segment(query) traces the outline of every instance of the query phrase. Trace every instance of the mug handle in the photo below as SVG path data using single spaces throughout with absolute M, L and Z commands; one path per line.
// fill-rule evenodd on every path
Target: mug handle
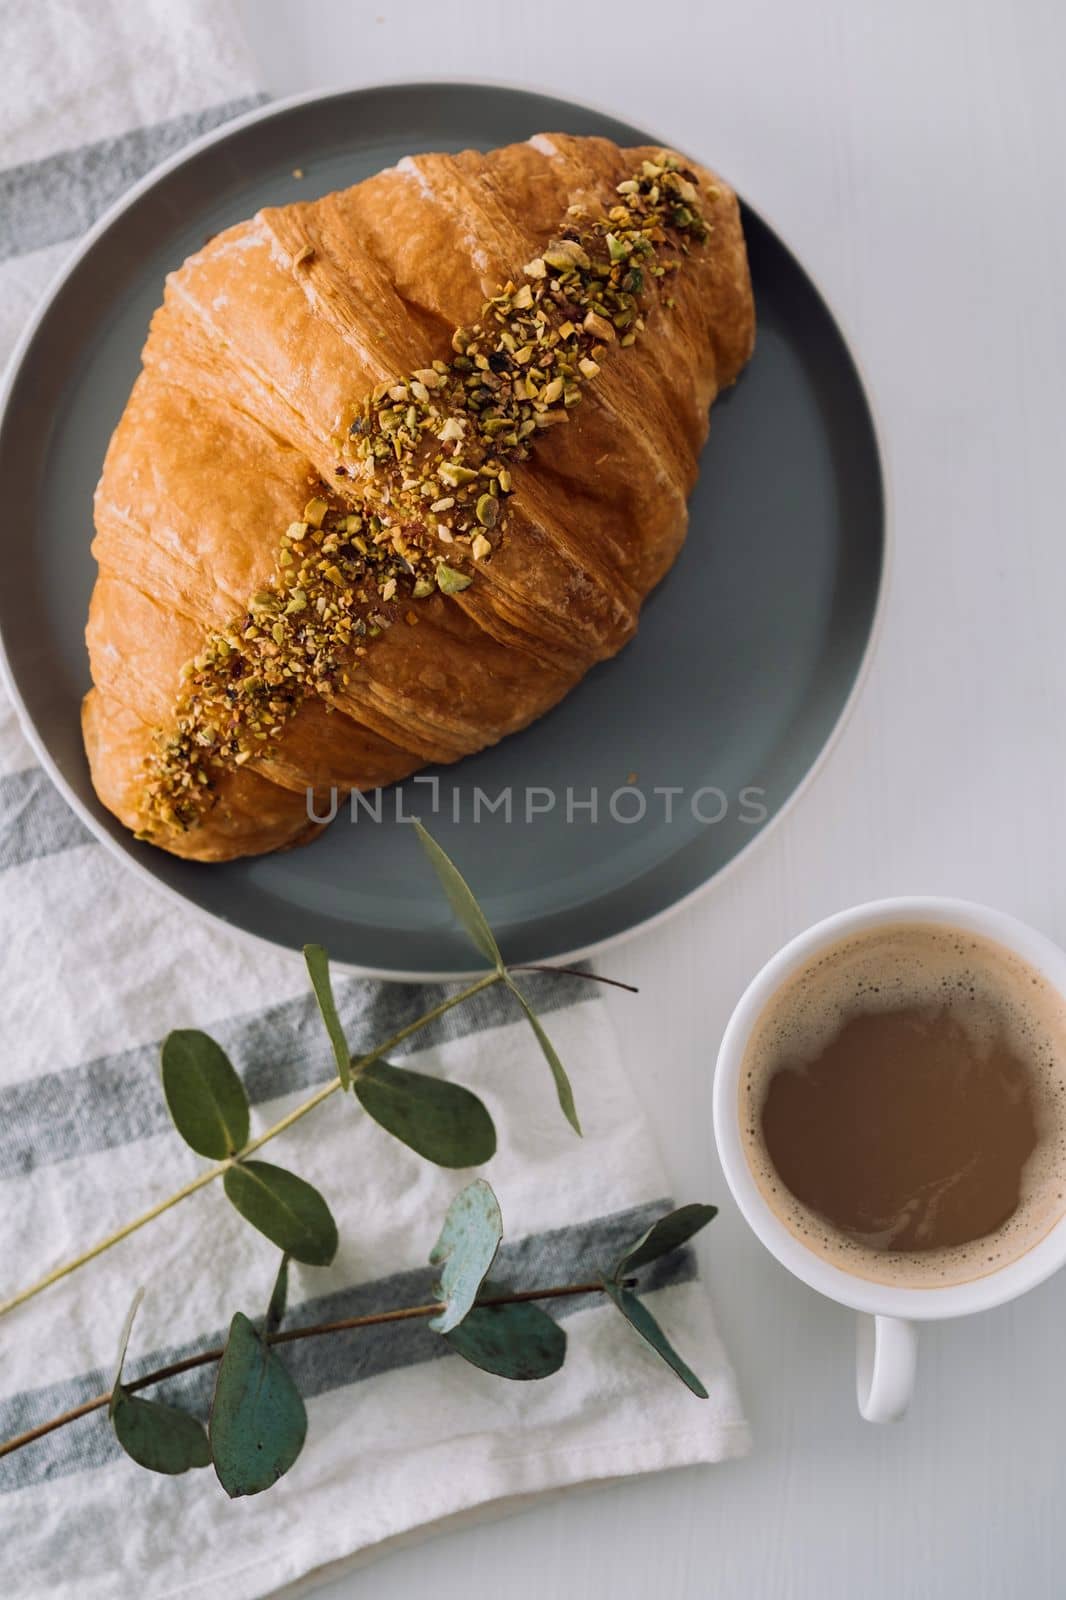
M 860 1313 L 858 1319 L 856 1388 L 859 1411 L 866 1420 L 881 1423 L 899 1420 L 905 1412 L 914 1389 L 917 1352 L 917 1334 L 913 1323 L 898 1318 Z

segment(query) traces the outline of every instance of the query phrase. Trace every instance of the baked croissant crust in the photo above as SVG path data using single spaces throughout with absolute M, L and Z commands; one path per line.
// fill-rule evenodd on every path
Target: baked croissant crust
M 755 314 L 736 197 L 713 173 L 656 148 L 622 150 L 606 140 L 553 134 L 490 152 L 419 156 L 326 198 L 268 210 L 220 234 L 170 276 L 143 353 L 143 366 L 107 454 L 95 502 L 97 579 L 86 628 L 94 686 L 83 702 L 84 737 L 98 796 L 128 827 L 175 854 L 211 862 L 276 849 L 311 837 L 330 791 L 370 790 L 484 748 L 547 712 L 596 662 L 617 653 L 636 629 L 640 604 L 678 555 L 711 403 L 752 353 Z

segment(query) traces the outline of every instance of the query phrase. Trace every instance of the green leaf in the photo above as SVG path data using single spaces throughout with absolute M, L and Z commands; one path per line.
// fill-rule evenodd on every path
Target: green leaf
M 655 1319 L 635 1294 L 615 1282 L 604 1280 L 604 1287 L 608 1295 L 630 1324 L 691 1391 L 695 1395 L 703 1400 L 709 1397 L 701 1381 L 672 1346 Z
M 303 1448 L 307 1427 L 306 1408 L 285 1366 L 256 1331 L 250 1320 L 240 1312 L 234 1315 L 216 1380 L 209 1427 L 211 1454 L 220 1484 L 231 1498 L 254 1494 L 269 1488 L 291 1468 Z
M 446 1168 L 463 1168 L 483 1164 L 495 1154 L 496 1132 L 490 1115 L 479 1097 L 461 1086 L 395 1066 L 381 1059 L 368 1063 L 354 1078 L 354 1091 L 364 1109 L 384 1129 L 426 1159 Z
M 553 1075 L 560 1106 L 574 1130 L 580 1135 L 582 1131 L 575 1107 L 572 1090 L 567 1074 L 551 1042 L 537 1017 L 522 992 L 508 975 L 506 979 L 508 986 L 520 1004 L 528 1019 Z
M 446 1214 L 439 1238 L 429 1258 L 432 1265 L 440 1266 L 439 1297 L 447 1308 L 429 1321 L 429 1326 L 444 1335 L 459 1325 L 473 1306 L 482 1283 L 496 1255 L 502 1235 L 502 1218 L 497 1198 L 488 1183 L 479 1178 L 474 1180 L 454 1198 Z
M 561 1368 L 565 1359 L 567 1343 L 565 1332 L 553 1318 L 534 1302 L 520 1302 L 492 1306 L 476 1303 L 459 1325 L 443 1335 L 451 1348 L 468 1362 L 494 1375 L 517 1381 L 531 1381 L 549 1376 Z M 502 1286 L 486 1283 L 483 1290 L 492 1294 L 506 1293 Z
M 326 1201 L 315 1188 L 287 1170 L 262 1161 L 248 1160 L 229 1168 L 224 1175 L 223 1184 L 227 1197 L 242 1216 L 288 1255 L 305 1264 L 324 1266 L 332 1261 L 338 1245 L 337 1228 Z
M 141 1466 L 160 1473 L 175 1475 L 210 1463 L 210 1451 L 205 1430 L 196 1419 L 177 1409 L 157 1402 L 145 1401 L 131 1395 L 120 1381 L 134 1320 L 145 1292 L 141 1287 L 133 1297 L 121 1334 L 108 1412 L 116 1437 L 124 1452 Z
M 619 1258 L 611 1274 L 612 1279 L 617 1282 L 636 1270 L 680 1247 L 717 1216 L 717 1207 L 707 1204 L 690 1204 L 666 1214 L 649 1227 Z
M 194 1151 L 213 1160 L 223 1160 L 243 1148 L 249 1138 L 249 1106 L 244 1086 L 223 1050 L 207 1033 L 192 1029 L 171 1031 L 162 1046 L 162 1080 L 167 1106 L 179 1134 Z
M 417 819 L 413 819 L 419 839 L 443 887 L 456 918 L 480 953 L 501 973 L 504 969 L 503 958 L 489 924 L 475 897 L 454 863 Z
M 140 1287 L 136 1290 L 130 1305 L 121 1331 L 109 1406 L 109 1415 L 113 1418 L 120 1386 L 123 1366 L 134 1321 L 144 1296 L 144 1288 Z
M 196 1418 L 176 1408 L 131 1395 L 120 1385 L 111 1416 L 113 1430 L 124 1452 L 143 1467 L 158 1473 L 176 1475 L 209 1465 L 212 1458 L 207 1432 Z
M 350 1053 L 337 1010 L 331 984 L 328 955 L 324 948 L 318 945 L 305 945 L 303 952 L 321 1015 L 332 1045 L 341 1084 L 346 1091 L 351 1085 L 351 1062 Z
M 286 1312 L 288 1296 L 289 1254 L 283 1253 L 268 1305 L 264 1323 L 264 1331 L 268 1336 L 277 1330 Z

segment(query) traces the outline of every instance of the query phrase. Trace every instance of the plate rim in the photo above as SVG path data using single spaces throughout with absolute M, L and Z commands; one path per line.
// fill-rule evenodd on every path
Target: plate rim
M 807 794 L 832 756 L 865 688 L 882 639 L 895 563 L 894 497 L 882 415 L 868 371 L 860 359 L 849 330 L 812 271 L 793 250 L 787 238 L 762 208 L 752 206 L 738 189 L 737 197 L 772 233 L 805 276 L 833 324 L 855 372 L 867 408 L 880 479 L 881 501 L 881 548 L 876 597 L 862 654 L 846 697 L 829 732 L 802 777 L 762 827 L 733 856 L 700 883 L 657 912 L 614 933 L 547 959 L 557 967 L 590 960 L 660 926 L 722 885 Z M 269 100 L 199 136 L 151 168 L 100 215 L 52 277 L 15 344 L 0 378 L 0 425 L 4 422 L 24 360 L 55 299 L 92 249 L 114 222 L 173 171 L 240 131 L 304 105 L 386 90 L 450 87 L 536 94 L 618 122 L 626 120 L 618 111 L 528 81 L 432 74 L 414 79 L 369 80 L 327 91 L 311 90 Z M 94 839 L 140 881 L 203 922 L 297 962 L 302 958 L 293 946 L 240 926 L 193 901 L 155 875 L 103 827 L 62 775 L 21 696 L 0 626 L 0 683 L 9 695 L 23 733 L 51 782 Z M 470 981 L 470 971 L 377 968 L 335 959 L 330 962 L 343 975 L 393 982 L 437 983 Z M 647 141 L 668 149 L 681 147 L 653 132 Z

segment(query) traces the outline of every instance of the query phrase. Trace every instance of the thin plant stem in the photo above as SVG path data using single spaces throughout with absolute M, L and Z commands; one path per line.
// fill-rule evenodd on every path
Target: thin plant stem
M 400 1308 L 275 1332 L 266 1336 L 265 1342 L 272 1346 L 389 1323 L 431 1317 L 447 1308 L 440 1301 Z M 0 1459 L 62 1427 L 110 1404 L 111 1391 L 106 1391 L 1 1444 Z M 604 1292 L 604 1283 L 597 1281 L 496 1294 L 477 1299 L 478 1306 L 492 1306 Z M 225 1347 L 219 1346 L 182 1359 L 123 1384 L 126 1393 L 132 1393 L 194 1369 L 221 1361 Z M 624 1281 L 631 1286 L 635 1278 Z
M 638 987 L 599 973 L 575 968 L 556 966 L 538 963 L 528 963 L 509 967 L 510 972 L 540 972 L 571 976 L 616 987 L 635 994 L 640 992 Z
M 314 1110 L 341 1087 L 339 1078 L 334 1077 L 314 1094 L 250 1141 L 231 1158 L 207 1168 L 168 1197 L 158 1202 L 78 1255 L 69 1259 L 0 1304 L 1 1317 L 82 1267 L 221 1176 L 231 1167 L 265 1145 Z M 449 997 L 417 1019 L 395 1033 L 369 1053 L 352 1060 L 353 1076 L 446 1012 L 501 980 L 503 973 L 492 972 L 456 994 Z
M 211 1182 L 226 1169 L 226 1163 L 205 1170 L 183 1187 L 110 1234 L 79 1255 L 64 1262 L 35 1282 L 0 1304 L 0 1316 L 6 1314 L 72 1273 Z

